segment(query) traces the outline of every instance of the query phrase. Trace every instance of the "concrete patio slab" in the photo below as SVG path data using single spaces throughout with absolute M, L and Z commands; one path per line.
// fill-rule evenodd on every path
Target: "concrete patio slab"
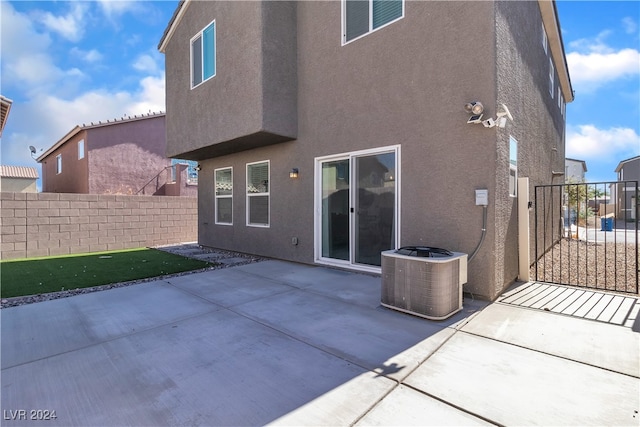
M 324 296 L 298 290 L 291 292 L 277 295 L 234 307 L 234 311 L 326 351 L 397 380 L 404 378 L 456 331 L 443 323 L 427 322 L 422 319 L 383 308 L 373 309 L 362 307 Z
M 359 426 L 389 426 L 393 425 L 402 426 L 463 426 L 494 425 L 479 418 L 473 416 L 408 387 L 400 385 L 396 388 L 363 418 L 354 425 Z
M 244 318 L 224 310 L 172 323 L 153 329 L 3 371 L 2 408 L 36 408 L 56 410 L 57 420 L 48 421 L 46 425 L 81 426 L 129 425 L 263 425 L 289 414 L 331 393 L 327 406 L 312 404 L 307 413 L 320 423 L 345 422 L 360 416 L 375 403 L 379 396 L 392 388 L 393 382 L 383 377 L 377 377 L 346 361 Z M 341 409 L 329 405 L 333 402 L 342 401 Z
M 176 320 L 204 313 L 221 308 L 179 290 L 161 281 L 155 281 L 142 284 L 40 303 L 0 310 L 2 344 L 1 349 L 2 369 L 47 357 L 71 351 L 118 337 L 131 334 Z
M 634 332 L 628 327 L 578 319 L 553 313 L 499 304 L 494 304 L 479 313 L 475 320 L 461 328 L 466 332 L 538 351 L 640 378 L 640 334 Z
M 411 375 L 404 382 L 410 386 L 497 423 L 506 425 L 638 425 L 638 409 L 640 405 L 640 381 L 636 378 L 524 348 L 487 339 L 460 331 Z M 479 321 L 479 316 L 472 321 Z
M 4 425 L 44 425 L 44 421 L 21 419 L 20 410 L 55 410 L 57 418 L 46 425 L 105 426 L 136 425 L 344 425 L 473 424 L 638 425 L 640 379 L 632 367 L 638 361 L 638 334 L 631 328 L 505 304 L 464 300 L 464 310 L 444 321 L 434 322 L 379 306 L 380 277 L 279 261 L 265 261 L 170 278 L 153 282 L 1 310 L 2 342 L 1 401 Z
M 225 307 L 230 307 L 272 295 L 295 290 L 292 286 L 276 282 L 271 279 L 247 273 L 236 267 L 219 270 L 210 271 L 195 275 L 180 276 L 167 279 L 167 282 L 192 294 Z M 265 262 L 260 264 L 269 264 Z

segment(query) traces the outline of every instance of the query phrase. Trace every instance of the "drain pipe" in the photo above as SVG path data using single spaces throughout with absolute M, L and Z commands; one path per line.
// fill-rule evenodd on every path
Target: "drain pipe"
M 478 252 L 484 241 L 486 235 L 487 219 L 487 205 L 483 205 L 483 221 L 481 238 L 478 244 L 468 259 L 468 262 L 471 262 Z

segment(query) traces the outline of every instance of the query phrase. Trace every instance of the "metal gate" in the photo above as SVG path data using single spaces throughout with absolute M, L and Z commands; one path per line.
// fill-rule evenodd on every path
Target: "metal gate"
M 639 281 L 638 260 L 638 222 L 639 218 L 638 199 L 638 181 L 618 181 L 610 182 L 567 184 L 536 186 L 534 202 L 535 209 L 534 248 L 535 260 L 531 268 L 531 275 L 536 281 L 589 288 L 637 294 Z

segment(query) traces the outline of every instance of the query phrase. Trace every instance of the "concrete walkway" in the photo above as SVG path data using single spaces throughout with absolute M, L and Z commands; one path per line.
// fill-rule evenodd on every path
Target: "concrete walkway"
M 372 276 L 277 261 L 265 261 L 1 310 L 2 425 L 90 426 L 241 425 L 535 425 L 640 425 L 640 333 L 636 332 L 638 303 L 629 312 L 629 318 L 622 326 L 504 303 L 489 304 L 465 299 L 464 310 L 446 321 L 434 322 L 380 307 L 380 279 Z M 54 410 L 56 418 L 48 421 L 33 420 L 51 415 Z

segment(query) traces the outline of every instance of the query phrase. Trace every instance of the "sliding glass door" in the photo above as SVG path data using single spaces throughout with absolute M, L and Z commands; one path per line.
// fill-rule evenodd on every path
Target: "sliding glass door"
M 316 216 L 318 261 L 330 264 L 379 267 L 381 263 L 381 251 L 396 248 L 397 213 L 398 209 L 397 180 L 398 147 L 352 153 L 317 160 L 318 180 L 317 188 L 319 209 Z

